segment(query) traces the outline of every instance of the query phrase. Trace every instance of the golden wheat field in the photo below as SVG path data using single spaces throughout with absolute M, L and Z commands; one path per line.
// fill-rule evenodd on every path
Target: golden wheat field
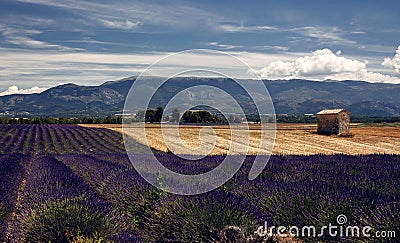
M 377 153 L 396 154 L 400 154 L 400 126 L 369 126 L 361 124 L 351 124 L 351 136 L 344 137 L 319 135 L 315 133 L 316 129 L 316 125 L 312 124 L 277 124 L 275 144 L 274 143 L 272 153 L 285 155 L 296 154 L 300 155 L 325 154 L 335 154 L 339 153 L 355 155 L 360 154 L 372 154 Z M 157 124 L 146 124 L 146 132 L 148 145 L 155 149 L 162 151 L 170 151 L 180 154 L 228 154 L 231 143 L 232 133 L 241 142 L 241 136 L 245 136 L 246 129 L 241 125 L 234 126 L 231 130 L 228 126 L 212 126 L 205 129 L 201 126 L 191 126 L 163 125 L 163 132 L 161 132 L 161 125 Z M 265 153 L 269 151 L 260 146 L 260 136 L 261 132 L 260 125 L 249 125 L 250 131 L 250 136 L 248 145 L 244 143 L 239 145 L 246 146 L 248 154 Z M 138 135 L 141 126 L 135 125 L 131 125 L 123 131 L 139 142 L 145 144 L 145 137 Z M 83 126 L 107 128 L 115 131 L 122 132 L 121 125 L 101 124 L 99 125 L 81 125 Z M 272 133 L 270 130 L 264 131 L 267 135 Z M 167 146 L 165 141 L 169 141 Z M 178 143 L 182 140 L 182 144 Z

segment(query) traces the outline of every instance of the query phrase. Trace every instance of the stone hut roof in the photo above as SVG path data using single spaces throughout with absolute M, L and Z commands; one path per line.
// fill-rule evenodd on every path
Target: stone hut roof
M 333 114 L 337 114 L 344 111 L 345 112 L 349 112 L 344 109 L 325 109 L 317 113 L 317 115 L 322 115 Z

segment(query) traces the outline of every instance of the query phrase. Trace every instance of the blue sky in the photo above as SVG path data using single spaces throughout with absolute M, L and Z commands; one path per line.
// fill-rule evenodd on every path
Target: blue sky
M 315 80 L 335 79 L 339 80 L 350 79 L 380 82 L 400 83 L 400 26 L 400 1 L 228 1 L 133 1 L 30 0 L 1 0 L 0 5 L 0 95 L 19 92 L 33 92 L 62 83 L 74 82 L 78 84 L 95 85 L 107 81 L 140 74 L 148 65 L 170 53 L 192 49 L 213 49 L 227 52 L 240 58 L 251 66 L 252 72 L 269 79 L 305 78 Z M 171 64 L 176 66 L 189 65 L 190 61 Z M 4 90 L 15 85 L 21 89 Z M 230 66 L 227 59 L 222 65 Z M 208 63 L 195 63 L 206 67 Z

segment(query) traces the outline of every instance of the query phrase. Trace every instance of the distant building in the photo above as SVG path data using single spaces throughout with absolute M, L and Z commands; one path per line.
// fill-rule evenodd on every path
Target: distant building
M 346 135 L 350 134 L 350 112 L 344 109 L 332 109 L 328 110 L 323 110 L 317 113 L 318 127 L 317 133 L 321 134 L 325 134 L 329 135 L 333 134 L 342 135 Z

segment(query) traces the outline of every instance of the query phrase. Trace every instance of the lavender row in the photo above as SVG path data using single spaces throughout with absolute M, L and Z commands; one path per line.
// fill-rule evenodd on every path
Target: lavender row
M 56 157 L 69 167 L 77 176 L 88 184 L 102 197 L 112 204 L 114 208 L 129 218 L 130 224 L 132 229 L 136 234 L 140 233 L 139 229 L 143 224 L 147 208 L 153 207 L 155 202 L 161 197 L 163 193 L 149 184 L 134 170 L 129 166 L 122 165 L 127 159 L 126 154 L 124 158 L 120 154 L 112 155 L 111 154 L 99 156 L 105 158 L 110 159 L 114 158 L 113 162 L 101 160 L 93 156 L 72 154 L 68 155 L 60 155 Z M 122 159 L 122 162 L 115 162 Z
M 17 201 L 18 194 L 18 190 L 21 185 L 23 179 L 24 173 L 24 168 L 28 160 L 29 162 L 29 157 L 24 155 L 18 154 L 9 154 L 5 155 L 0 155 L 0 217 L 0 241 L 5 242 L 8 224 L 12 217 L 12 213 L 15 209 L 15 205 Z
M 11 228 L 9 237 L 9 241 L 16 242 L 47 242 L 51 241 L 64 242 L 73 241 L 78 239 L 95 240 L 108 240 L 119 239 L 119 241 L 131 241 L 135 238 L 129 233 L 130 229 L 125 216 L 114 211 L 109 203 L 102 199 L 86 184 L 81 180 L 65 165 L 50 155 L 39 155 L 33 158 L 27 172 L 26 184 L 21 194 L 19 205 L 16 211 L 16 217 L 11 223 Z

